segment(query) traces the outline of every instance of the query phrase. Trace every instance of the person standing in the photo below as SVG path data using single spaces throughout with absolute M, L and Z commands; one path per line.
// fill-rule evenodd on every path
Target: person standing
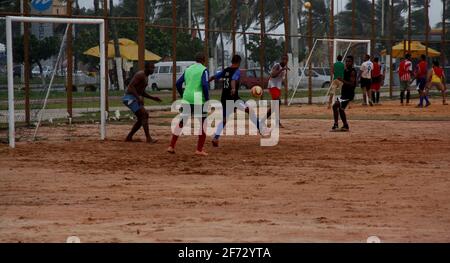
M 398 72 L 400 80 L 400 99 L 402 107 L 404 105 L 405 95 L 406 93 L 406 105 L 409 105 L 411 93 L 410 92 L 411 78 L 412 80 L 413 69 L 411 60 L 411 56 L 410 54 L 406 54 L 404 58 L 400 63 Z
M 421 60 L 417 66 L 416 71 L 416 81 L 420 97 L 420 101 L 417 107 L 420 108 L 424 107 L 423 103 L 426 102 L 425 108 L 431 105 L 428 98 L 428 95 L 425 89 L 426 89 L 427 79 L 428 69 L 427 58 L 425 55 L 421 55 Z
M 216 80 L 224 79 L 224 81 L 221 98 L 222 110 L 223 116 L 223 120 L 218 126 L 214 138 L 212 142 L 213 147 L 219 147 L 219 140 L 230 115 L 237 110 L 241 110 L 249 114 L 250 119 L 260 132 L 261 131 L 260 126 L 261 125 L 258 119 L 257 115 L 240 97 L 238 91 L 239 91 L 241 75 L 240 66 L 242 59 L 240 55 L 234 55 L 231 62 L 232 64 L 231 66 L 226 68 L 210 78 L 209 82 Z M 227 109 L 227 101 L 233 102 L 237 107 L 233 109 Z
M 342 61 L 343 59 L 342 55 L 337 56 L 337 61 L 333 66 L 333 81 L 330 87 L 329 95 L 328 108 L 329 109 L 330 109 L 333 102 L 333 98 L 337 95 L 338 90 L 341 90 L 344 83 L 343 82 L 344 77 L 345 65 Z
M 288 66 L 289 58 L 286 54 L 282 56 L 281 61 L 280 63 L 276 63 L 272 68 L 269 81 L 268 83 L 269 87 L 269 91 L 271 96 L 272 101 L 278 101 L 279 103 L 279 112 L 281 116 L 281 90 L 283 85 L 287 86 L 286 85 L 286 81 L 287 71 L 289 70 Z M 267 116 L 270 117 L 272 113 L 271 109 Z M 281 122 L 279 122 L 279 126 L 282 128 Z
M 344 75 L 343 81 L 343 85 L 341 95 L 336 101 L 333 106 L 333 110 L 334 124 L 331 131 L 334 132 L 340 131 L 345 132 L 349 132 L 349 125 L 347 121 L 347 117 L 345 111 L 350 102 L 354 100 L 355 94 L 355 89 L 357 85 L 357 76 L 356 71 L 353 66 L 354 62 L 353 56 L 348 56 L 346 59 Z M 339 116 L 343 123 L 343 127 L 339 130 Z
M 126 139 L 127 142 L 133 142 L 133 137 L 138 130 L 143 127 L 145 134 L 147 143 L 155 143 L 158 141 L 150 136 L 149 129 L 149 122 L 148 124 L 149 115 L 144 106 L 144 97 L 158 102 L 162 102 L 160 98 L 149 95 L 145 90 L 148 85 L 148 76 L 153 75 L 155 67 L 153 62 L 146 62 L 144 70 L 136 73 L 133 77 L 128 87 L 125 95 L 122 99 L 123 104 L 127 107 L 134 113 L 137 118 L 137 121 L 132 128 Z
M 196 56 L 196 63 L 187 68 L 183 74 L 178 80 L 176 84 L 177 90 L 182 97 L 184 101 L 188 103 L 188 105 L 182 105 L 190 107 L 190 113 L 189 118 L 192 116 L 200 120 L 200 126 L 197 148 L 195 154 L 201 156 L 206 156 L 209 154 L 204 150 L 204 146 L 206 139 L 206 133 L 204 127 L 204 123 L 208 114 L 204 110 L 204 105 L 209 99 L 209 82 L 208 71 L 205 65 L 206 61 L 206 56 L 202 53 L 198 53 Z M 172 136 L 170 145 L 167 151 L 172 154 L 175 154 L 175 147 L 184 125 L 183 119 L 182 119 Z M 183 82 L 185 84 L 185 88 L 183 91 Z
M 373 64 L 370 60 L 370 55 L 366 54 L 363 59 L 363 61 L 364 61 L 360 67 L 360 81 L 361 87 L 363 94 L 363 99 L 364 101 L 363 106 L 367 106 L 369 103 L 371 107 L 372 105 L 373 107 L 373 103 L 371 99 L 371 91 L 372 77 L 371 72 L 373 69 Z
M 380 91 L 383 77 L 380 62 L 379 64 L 379 59 L 380 58 L 376 57 L 373 60 L 373 69 L 371 73 L 372 77 L 371 91 L 372 95 L 372 102 L 376 104 L 374 105 L 379 105 L 380 101 Z
M 441 92 L 443 101 L 443 105 L 449 105 L 446 101 L 447 92 L 446 85 L 446 81 L 444 72 L 443 68 L 440 67 L 438 61 L 433 61 L 433 65 L 432 69 L 429 70 L 427 87 L 425 92 L 427 97 L 428 96 L 429 90 L 434 87 L 435 87 Z M 428 103 L 429 107 L 430 103 Z

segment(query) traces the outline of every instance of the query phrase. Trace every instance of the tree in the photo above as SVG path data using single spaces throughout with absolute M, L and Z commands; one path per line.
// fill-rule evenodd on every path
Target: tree
M 43 69 L 41 61 L 49 59 L 54 56 L 58 54 L 60 47 L 61 39 L 55 36 L 53 37 L 48 37 L 41 40 L 38 40 L 34 35 L 30 35 L 30 44 L 29 59 L 31 64 L 37 64 L 39 68 L 43 84 L 46 84 L 43 75 Z M 14 61 L 16 63 L 24 64 L 24 52 L 23 37 L 17 37 L 12 41 L 16 44 L 13 45 Z
M 284 52 L 284 41 L 279 41 L 276 39 L 265 36 L 265 47 L 266 51 L 271 51 L 269 52 L 265 52 L 265 61 L 264 68 L 267 72 L 273 64 L 280 59 Z M 248 47 L 249 51 L 251 52 L 250 59 L 254 61 L 259 61 L 260 51 L 261 48 L 260 43 L 260 37 L 257 35 L 252 35 L 249 42 Z

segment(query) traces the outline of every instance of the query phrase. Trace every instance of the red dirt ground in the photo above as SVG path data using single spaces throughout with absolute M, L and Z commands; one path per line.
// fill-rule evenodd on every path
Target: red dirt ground
M 369 236 L 376 235 L 384 242 L 450 242 L 450 106 L 443 107 L 436 100 L 431 109 L 402 108 L 393 103 L 373 108 L 364 108 L 355 104 L 348 112 L 352 131 L 348 133 L 328 133 L 331 124 L 329 111 L 317 106 L 283 109 L 284 125 L 279 146 L 267 148 L 259 147 L 259 137 L 223 137 L 220 148 L 214 149 L 208 145 L 209 157 L 203 158 L 192 156 L 196 138 L 188 137 L 180 139 L 176 156 L 165 153 L 169 137 L 168 119 L 151 119 L 152 129 L 159 137 L 160 143 L 153 145 L 142 143 L 125 143 L 121 141 L 131 125 L 113 125 L 109 127 L 110 140 L 103 142 L 91 137 L 78 138 L 72 141 L 52 140 L 35 143 L 19 143 L 17 149 L 11 150 L 5 145 L 0 146 L 0 242 L 64 242 L 68 236 L 77 235 L 84 242 L 365 242 Z M 98 132 L 93 124 L 77 127 L 85 134 Z M 151 113 L 160 116 L 168 113 Z

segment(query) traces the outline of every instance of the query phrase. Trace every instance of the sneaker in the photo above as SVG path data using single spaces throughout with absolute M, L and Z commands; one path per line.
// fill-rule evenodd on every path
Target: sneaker
M 199 151 L 197 150 L 195 153 L 195 155 L 200 156 L 208 156 L 208 153 L 204 151 L 205 150 Z
M 335 132 L 338 131 L 339 127 L 338 124 L 334 124 L 331 130 L 331 132 Z
M 175 149 L 173 147 L 169 147 L 167 150 L 167 152 L 171 154 L 175 154 Z
M 345 126 L 341 128 L 340 131 L 343 132 L 349 132 L 349 126 Z
M 219 147 L 219 139 L 213 139 L 212 142 L 213 147 Z

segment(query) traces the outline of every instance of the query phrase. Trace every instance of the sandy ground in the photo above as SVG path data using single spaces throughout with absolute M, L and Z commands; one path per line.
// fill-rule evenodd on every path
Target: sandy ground
M 259 137 L 224 137 L 220 148 L 214 149 L 208 144 L 209 157 L 201 158 L 192 156 L 196 138 L 186 137 L 180 139 L 176 156 L 165 153 L 170 135 L 164 118 L 152 119 L 153 130 L 162 142 L 155 145 L 140 143 L 125 143 L 121 141 L 130 125 L 109 126 L 109 141 L 101 142 L 89 134 L 96 134 L 96 125 L 87 125 L 76 128 L 82 136 L 71 141 L 51 140 L 31 144 L 19 143 L 17 149 L 11 150 L 5 145 L 0 145 L 0 242 L 64 242 L 68 236 L 75 235 L 85 242 L 365 242 L 369 236 L 377 235 L 385 242 L 450 242 L 450 106 L 442 107 L 436 100 L 431 109 L 402 108 L 393 103 L 373 108 L 365 108 L 355 104 L 349 111 L 351 133 L 330 133 L 330 112 L 319 106 L 283 109 L 284 125 L 279 146 L 267 148 L 259 147 Z M 162 116 L 168 113 L 152 113 L 152 116 Z

